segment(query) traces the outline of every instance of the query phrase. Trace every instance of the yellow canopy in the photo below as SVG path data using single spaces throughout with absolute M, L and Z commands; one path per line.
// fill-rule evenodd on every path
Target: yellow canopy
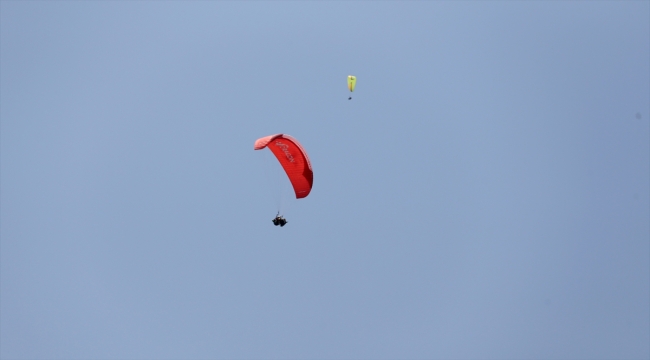
M 348 78 L 348 87 L 351 92 L 353 92 L 355 88 L 356 84 L 356 77 L 352 75 L 349 75 Z

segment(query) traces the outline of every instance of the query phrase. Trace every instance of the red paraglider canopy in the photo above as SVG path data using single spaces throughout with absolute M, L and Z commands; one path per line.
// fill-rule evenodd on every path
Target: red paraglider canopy
M 294 189 L 297 199 L 303 198 L 309 195 L 313 184 L 313 174 L 310 162 L 307 153 L 296 139 L 286 134 L 276 134 L 257 139 L 253 149 L 260 150 L 268 147 L 278 160 L 288 176 Z

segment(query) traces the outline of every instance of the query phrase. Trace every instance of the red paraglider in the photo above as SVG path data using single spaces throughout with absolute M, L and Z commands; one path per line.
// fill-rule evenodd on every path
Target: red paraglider
M 278 160 L 289 178 L 294 190 L 297 199 L 304 198 L 308 196 L 312 188 L 313 182 L 313 173 L 309 158 L 305 150 L 295 138 L 285 134 L 276 134 L 261 138 L 255 141 L 254 150 L 260 150 L 268 147 Z

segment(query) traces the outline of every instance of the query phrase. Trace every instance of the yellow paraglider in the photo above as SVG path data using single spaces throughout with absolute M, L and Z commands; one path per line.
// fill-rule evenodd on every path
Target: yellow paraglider
M 350 75 L 348 77 L 348 87 L 351 93 L 352 92 L 353 92 L 355 88 L 356 84 L 356 76 Z M 348 100 L 350 100 L 353 98 L 349 97 Z

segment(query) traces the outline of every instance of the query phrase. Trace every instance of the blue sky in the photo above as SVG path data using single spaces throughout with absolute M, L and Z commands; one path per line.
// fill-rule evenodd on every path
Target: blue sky
M 650 5 L 649 1 L 418 2 L 86 2 L 1 1 L 0 11 L 0 354 L 3 359 L 194 358 L 369 358 L 574 359 L 648 358 L 650 354 Z M 314 171 L 314 187 L 308 199 L 285 199 L 287 227 L 272 226 L 281 188 L 262 170 L 272 158 L 252 148 L 256 138 L 283 132 L 298 138 L 309 153 Z M 359 78 L 351 101 L 347 100 L 346 76 Z

